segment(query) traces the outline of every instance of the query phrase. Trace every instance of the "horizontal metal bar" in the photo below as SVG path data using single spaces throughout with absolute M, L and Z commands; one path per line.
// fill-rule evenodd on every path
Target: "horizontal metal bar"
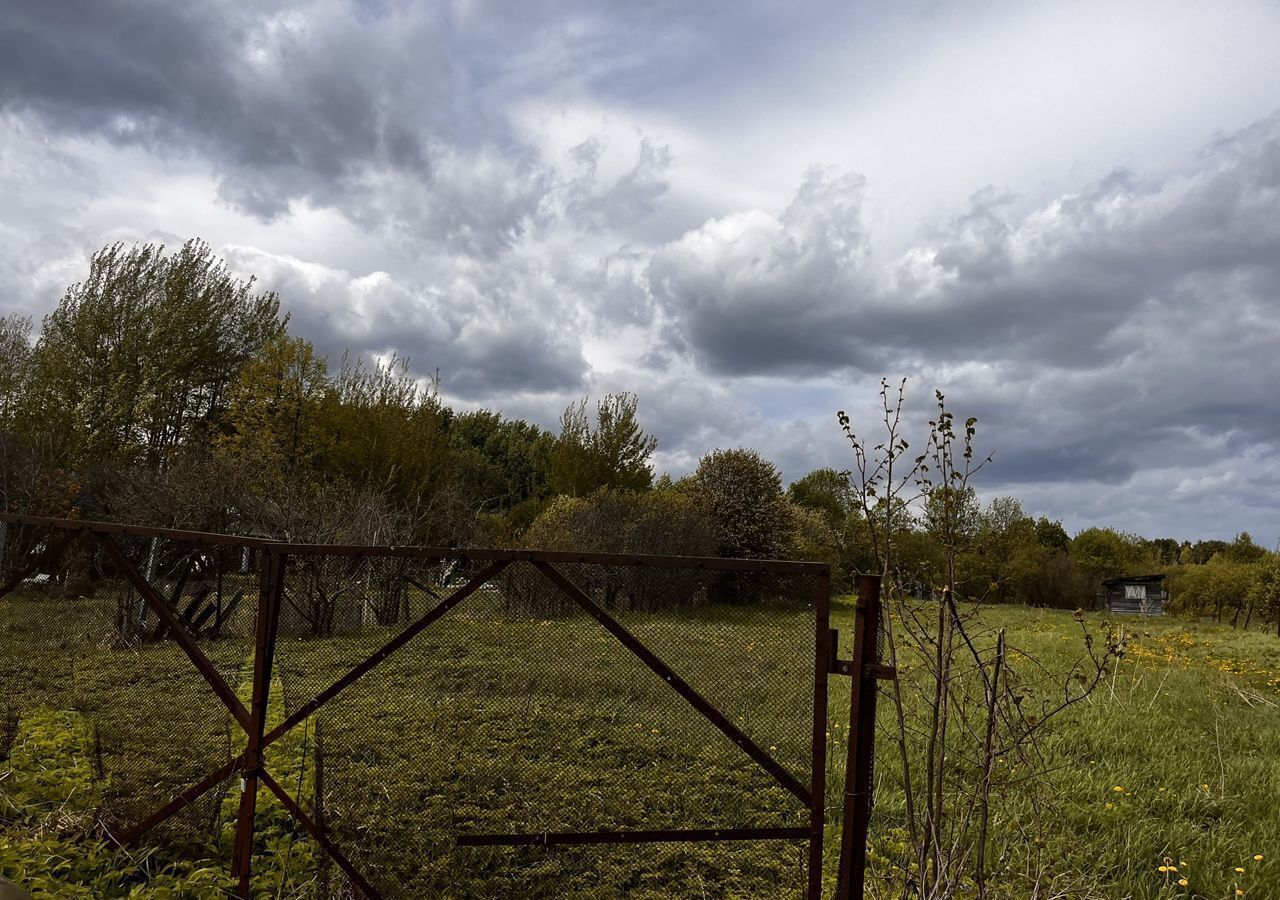
M 40 554 L 12 576 L 9 581 L 0 587 L 0 599 L 9 594 L 43 566 L 54 568 L 60 563 L 62 555 L 84 535 L 84 530 L 66 531 L 55 539 L 50 540 L 44 553 Z
M 827 575 L 831 571 L 828 563 L 786 560 L 601 553 L 474 548 L 305 544 L 274 543 L 266 546 L 268 552 L 292 555 L 369 556 L 432 559 L 486 560 L 592 564 L 625 567 L 639 567 L 788 574 Z
M 294 555 L 365 556 L 492 561 L 515 561 L 592 564 L 630 567 L 643 567 L 810 575 L 817 576 L 830 574 L 830 564 L 820 562 L 768 559 L 747 559 L 665 555 L 594 553 L 477 548 L 371 545 L 295 544 L 268 539 L 175 529 L 157 528 L 88 520 L 62 519 L 0 513 L 0 521 L 65 529 L 79 529 L 110 534 L 120 534 L 261 549 L 274 553 Z
M 67 530 L 76 529 L 108 534 L 119 534 L 177 540 L 181 541 L 242 547 L 265 547 L 273 542 L 264 539 L 177 529 L 157 528 L 88 520 L 51 518 L 14 514 L 0 513 L 0 521 L 12 524 L 39 526 Z
M 810 836 L 808 827 L 776 827 L 772 828 L 749 828 L 568 832 L 552 832 L 537 834 L 483 834 L 461 835 L 457 838 L 457 847 L 502 846 L 538 846 L 688 842 L 717 842 L 771 840 L 808 840 Z
M 869 663 L 864 666 L 863 673 L 865 677 L 882 680 L 896 681 L 898 677 L 896 669 L 890 665 L 878 663 Z M 850 660 L 837 659 L 832 661 L 830 673 L 849 676 L 853 673 L 855 664 Z

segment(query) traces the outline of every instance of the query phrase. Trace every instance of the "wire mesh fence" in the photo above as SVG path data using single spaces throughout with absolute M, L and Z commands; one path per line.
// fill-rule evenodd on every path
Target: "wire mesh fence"
M 0 608 L 0 709 L 5 725 L 0 743 L 0 758 L 26 755 L 32 769 L 41 770 L 41 743 L 81 747 L 86 755 L 76 763 L 86 769 L 73 787 L 90 793 L 93 802 L 72 804 L 94 817 L 96 830 L 117 839 L 193 782 L 228 763 L 243 743 L 229 710 L 194 664 L 171 626 L 176 621 L 233 694 L 253 667 L 253 624 L 257 616 L 258 580 L 253 556 L 237 546 L 7 523 L 0 551 L 0 585 L 9 588 Z M 162 823 L 154 839 L 176 855 L 221 853 L 230 816 L 213 791 Z M 0 793 L 21 791 L 26 772 L 14 764 L 14 777 L 0 784 Z M 172 611 L 173 622 L 159 617 L 144 593 L 147 588 Z M 18 803 L 8 803 L 9 815 L 17 815 Z
M 68 714 L 91 736 L 100 826 L 115 837 L 177 855 L 199 852 L 232 863 L 243 891 L 264 857 L 281 877 L 279 897 L 821 897 L 825 834 L 843 802 L 826 787 L 840 760 L 830 761 L 827 680 L 837 654 L 827 627 L 829 578 L 820 564 L 500 551 L 311 547 L 98 526 L 83 530 L 13 521 L 0 541 L 0 697 L 0 760 L 44 714 Z

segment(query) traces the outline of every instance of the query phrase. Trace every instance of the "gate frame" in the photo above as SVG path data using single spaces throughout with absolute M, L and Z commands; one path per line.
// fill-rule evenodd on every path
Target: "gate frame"
M 0 587 L 0 600 L 40 566 L 55 562 L 68 547 L 89 534 L 113 558 L 126 580 L 168 627 L 166 636 L 178 644 L 245 734 L 245 749 L 112 840 L 123 849 L 236 773 L 241 774 L 241 796 L 231 870 L 241 898 L 249 897 L 258 782 L 266 786 L 369 900 L 383 897 L 328 838 L 327 828 L 314 822 L 272 776 L 262 761 L 266 749 L 515 562 L 527 562 L 591 617 L 807 808 L 810 823 L 803 827 L 607 831 L 571 833 L 460 835 L 457 846 L 566 845 L 687 841 L 808 840 L 806 898 L 821 900 L 826 816 L 826 784 L 830 674 L 852 676 L 850 726 L 857 730 L 848 747 L 836 899 L 862 900 L 874 746 L 876 680 L 896 675 L 879 661 L 880 577 L 860 576 L 852 661 L 838 659 L 839 634 L 830 627 L 831 572 L 828 563 L 656 555 L 427 547 L 299 544 L 190 531 L 0 513 L 0 522 L 51 529 L 45 552 Z M 810 786 L 803 785 L 556 567 L 556 563 L 808 575 L 815 577 L 813 716 Z M 488 561 L 483 569 L 293 713 L 268 733 L 265 727 L 286 569 L 291 557 L 314 555 Z M 231 545 L 261 551 L 251 703 L 247 710 L 159 594 L 114 539 L 114 535 L 132 535 L 195 543 Z M 63 531 L 55 543 L 52 532 Z

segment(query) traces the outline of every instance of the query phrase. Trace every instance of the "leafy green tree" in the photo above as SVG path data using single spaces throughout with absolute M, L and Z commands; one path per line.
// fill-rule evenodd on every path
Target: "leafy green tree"
M 1203 565 L 1207 563 L 1216 555 L 1226 552 L 1230 545 L 1224 541 L 1216 539 L 1198 541 L 1194 544 L 1184 548 L 1181 555 L 1183 563 Z
M 1253 565 L 1252 581 L 1246 598 L 1256 611 L 1265 612 L 1275 621 L 1277 636 L 1280 636 L 1280 553 L 1267 553 Z
M 693 493 L 677 490 L 618 491 L 606 488 L 585 497 L 558 496 L 550 500 L 520 541 L 526 548 L 664 555 L 715 555 L 716 537 L 714 524 Z M 711 580 L 708 574 L 694 570 L 679 572 L 649 568 L 631 569 L 591 567 L 574 576 L 580 585 L 607 607 L 634 610 L 660 609 L 693 604 L 706 596 Z M 554 613 L 574 609 L 573 604 L 530 568 L 513 567 L 505 576 L 504 602 L 523 612 Z
M 811 472 L 791 483 L 787 489 L 787 499 L 798 506 L 821 512 L 833 529 L 841 526 L 857 508 L 857 498 L 852 486 L 850 474 L 830 468 L 821 468 Z
M 926 496 L 921 524 L 928 533 L 939 541 L 952 540 L 957 551 L 962 552 L 970 546 L 977 536 L 981 522 L 981 514 L 975 491 L 972 487 L 957 488 L 943 483 L 932 488 Z
M 1071 545 L 1071 541 L 1060 521 L 1051 520 L 1043 516 L 1035 522 L 1036 536 L 1037 542 L 1043 547 L 1063 553 L 1069 553 Z
M 509 510 L 528 501 L 548 496 L 547 467 L 555 438 L 535 425 L 519 420 L 504 419 L 499 412 L 480 410 L 455 416 L 448 427 L 452 443 L 464 456 L 469 485 L 479 508 Z
M 868 526 L 862 514 L 858 498 L 852 486 L 850 473 L 828 468 L 820 468 L 791 483 L 787 489 L 787 500 L 798 510 L 806 510 L 820 515 L 825 525 L 821 530 L 799 512 L 793 513 L 794 527 L 801 544 L 794 554 L 802 558 L 815 558 L 831 562 L 835 587 L 844 591 L 852 587 L 852 574 L 858 571 L 870 571 L 875 562 Z
M 715 523 L 719 555 L 727 557 L 768 558 L 783 555 L 788 544 L 791 521 L 779 473 L 774 465 L 754 451 L 746 449 L 715 450 L 702 458 L 690 481 Z
M 588 417 L 585 398 L 567 408 L 561 418 L 561 431 L 550 454 L 549 481 L 553 492 L 573 496 L 584 496 L 602 488 L 633 491 L 647 489 L 652 485 L 653 474 L 650 458 L 658 442 L 640 426 L 637 415 L 638 399 L 632 393 L 609 394 L 597 404 L 594 426 Z
M 1244 608 L 1254 580 L 1255 565 L 1235 561 L 1223 553 L 1217 553 L 1207 563 L 1176 566 L 1170 570 L 1167 585 L 1171 596 L 1170 611 L 1196 618 L 1211 615 L 1219 622 L 1224 612 L 1232 612 Z
M 1142 544 L 1144 551 L 1156 565 L 1163 566 L 1177 564 L 1181 547 L 1175 539 L 1170 538 L 1143 539 Z
M 437 381 L 420 382 L 410 373 L 408 361 L 394 357 L 369 367 L 361 358 L 344 358 L 326 416 L 326 426 L 334 438 L 324 463 L 329 470 L 355 483 L 371 485 L 407 500 L 429 492 L 448 473 L 451 448 L 448 431 L 451 415 L 440 397 Z
M 1010 602 L 1024 599 L 1027 585 L 1039 569 L 1044 553 L 1037 540 L 1034 521 L 1025 515 L 1019 502 L 1011 497 L 996 497 L 977 515 L 972 541 L 958 560 L 961 582 L 967 595 L 981 597 L 998 602 Z
M 219 457 L 246 470 L 262 491 L 272 491 L 304 472 L 308 475 L 329 437 L 325 430 L 324 405 L 330 390 L 327 363 L 307 340 L 280 335 L 274 337 L 242 369 L 229 391 L 228 411 L 223 418 L 224 432 L 217 441 Z
M 1095 593 L 1100 589 L 1102 580 L 1126 574 L 1134 574 L 1128 571 L 1141 563 L 1143 559 L 1139 539 L 1132 535 L 1109 528 L 1093 527 L 1081 531 L 1071 540 L 1071 556 L 1076 565 L 1088 580 L 1091 588 Z
M 26 392 L 32 354 L 30 342 L 31 319 L 13 314 L 0 317 L 0 389 L 0 431 L 7 431 L 12 427 L 20 403 Z
M 831 566 L 834 584 L 846 589 L 849 585 L 846 568 L 846 552 L 838 532 L 832 527 L 832 523 L 822 511 L 800 505 L 788 500 L 786 504 L 790 520 L 788 528 L 789 542 L 783 554 L 789 558 L 825 562 Z
M 242 365 L 283 329 L 275 294 L 255 291 L 253 281 L 235 278 L 204 242 L 192 240 L 168 256 L 160 244 L 111 245 L 92 256 L 88 278 L 69 287 L 57 309 L 45 319 L 32 358 L 29 385 L 19 418 L 23 427 L 59 450 L 62 463 L 71 467 L 140 464 L 151 469 L 163 469 L 173 454 L 187 447 L 201 447 L 227 407 L 229 390 Z
M 1247 564 L 1260 561 L 1267 555 L 1267 551 L 1254 542 L 1249 532 L 1243 531 L 1236 535 L 1233 541 L 1224 551 L 1226 558 L 1234 562 Z

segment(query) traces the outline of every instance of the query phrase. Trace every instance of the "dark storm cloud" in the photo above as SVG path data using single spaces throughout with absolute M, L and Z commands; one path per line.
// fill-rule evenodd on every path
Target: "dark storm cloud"
M 163 154 L 196 153 L 207 157 L 220 177 L 222 198 L 263 218 L 278 215 L 296 197 L 326 202 L 361 176 L 365 167 L 386 166 L 426 176 L 430 170 L 430 137 L 443 127 L 439 110 L 447 108 L 449 69 L 432 17 L 402 7 L 378 17 L 357 19 L 356 8 L 320 3 L 294 10 L 275 3 L 177 3 L 122 0 L 64 3 L 17 0 L 0 17 L 0 108 L 37 114 L 54 131 L 101 136 L 121 144 L 137 144 Z
M 888 362 L 901 359 L 1019 361 L 1025 365 L 1076 368 L 1104 366 L 1129 352 L 1135 338 L 1125 328 L 1140 317 L 1159 333 L 1168 326 L 1162 315 L 1182 317 L 1190 305 L 1213 316 L 1237 316 L 1252 307 L 1274 315 L 1280 270 L 1280 115 L 1215 144 L 1194 176 L 1150 186 L 1123 171 L 1016 221 L 1009 215 L 1010 198 L 990 189 L 974 195 L 968 210 L 905 256 L 888 282 L 878 281 L 860 224 L 860 179 L 811 173 L 790 207 L 777 219 L 765 213 L 735 214 L 712 222 L 655 252 L 649 275 L 654 295 L 685 328 L 701 363 L 711 371 L 733 374 L 853 368 L 875 373 Z
M 312 341 L 334 364 L 345 350 L 368 357 L 394 352 L 408 359 L 419 374 L 439 373 L 449 394 L 467 399 L 481 399 L 509 393 L 540 393 L 579 389 L 588 369 L 572 324 L 573 310 L 564 310 L 544 274 L 538 267 L 478 266 L 466 260 L 445 263 L 432 274 L 429 285 L 403 283 L 382 272 L 356 278 L 344 272 L 243 248 L 231 248 L 226 255 L 236 269 L 257 274 L 263 286 L 279 292 L 291 314 L 292 331 Z
M 1029 213 L 1015 215 L 1013 198 L 991 189 L 975 194 L 967 210 L 931 233 L 889 268 L 877 264 L 861 224 L 861 184 L 857 177 L 812 173 L 784 214 L 738 213 L 715 220 L 656 251 L 648 271 L 652 294 L 688 344 L 684 354 L 711 375 L 911 374 L 916 395 L 941 385 L 964 415 L 978 415 L 981 435 L 997 456 L 984 481 L 994 490 L 1046 485 L 1064 509 L 1078 507 L 1069 486 L 1093 483 L 1132 495 L 1136 508 L 1190 500 L 1205 483 L 1244 506 L 1256 501 L 1258 466 L 1241 460 L 1280 444 L 1280 412 L 1273 389 L 1280 379 L 1280 114 L 1214 142 L 1190 174 L 1151 184 L 1124 170 Z M 798 454 L 795 436 L 779 432 L 770 449 L 781 460 Z M 916 418 L 923 423 L 928 410 L 917 403 Z
M 839 176 L 814 168 L 806 176 L 795 199 L 777 219 L 760 211 L 731 214 L 656 250 L 647 273 L 653 295 L 684 330 L 699 359 L 708 369 L 730 375 L 776 371 L 815 372 L 849 364 L 855 336 L 850 332 L 854 309 L 874 288 L 866 269 L 869 247 L 861 221 L 863 178 L 852 174 Z

